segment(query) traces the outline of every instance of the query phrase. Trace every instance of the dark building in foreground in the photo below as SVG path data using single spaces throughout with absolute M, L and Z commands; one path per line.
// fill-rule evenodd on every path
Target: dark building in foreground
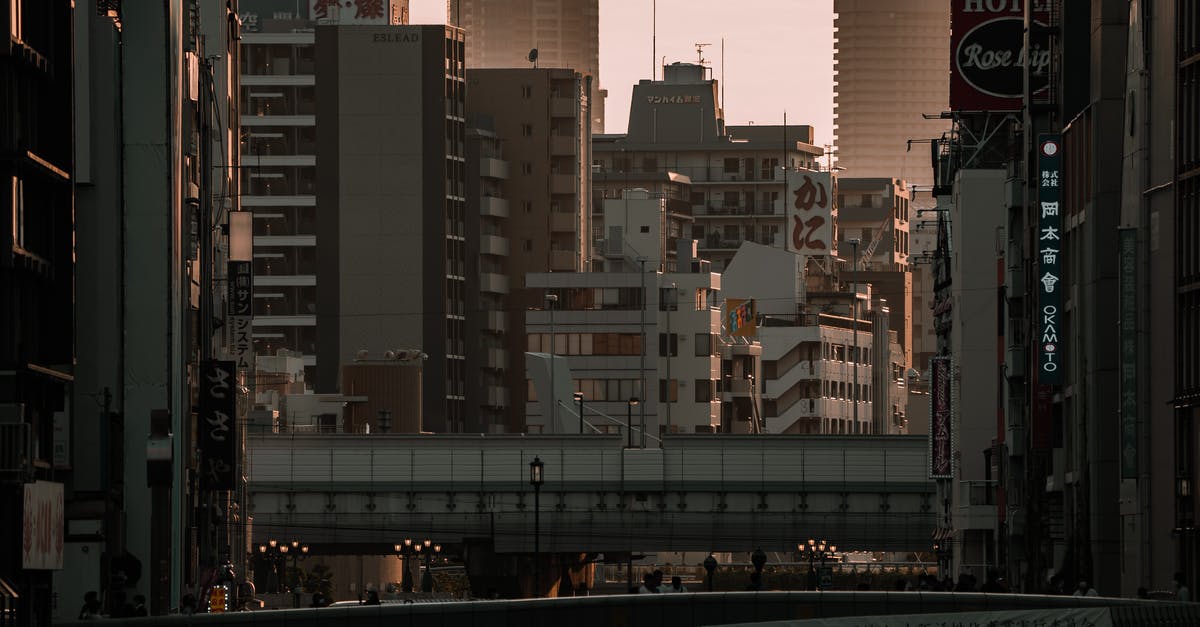
M 74 234 L 72 86 L 73 80 L 72 33 L 73 3 L 68 0 L 36 2 L 6 1 L 0 19 L 10 40 L 0 54 L 0 84 L 5 93 L 0 109 L 0 165 L 6 190 L 0 203 L 0 363 L 0 504 L 0 621 L 27 624 L 50 619 L 52 571 L 62 567 L 61 528 L 63 517 L 62 484 L 49 481 L 66 461 L 56 454 L 56 429 L 67 428 L 74 352 Z

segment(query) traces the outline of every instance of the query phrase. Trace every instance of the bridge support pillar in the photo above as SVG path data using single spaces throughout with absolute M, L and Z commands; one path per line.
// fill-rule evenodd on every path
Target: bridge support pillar
M 539 569 L 534 568 L 534 556 L 530 554 L 500 554 L 495 552 L 493 543 L 489 539 L 464 540 L 464 560 L 473 596 L 480 598 L 522 598 L 572 596 L 592 588 L 594 581 L 594 566 L 586 553 L 543 553 L 540 558 Z M 540 571 L 541 582 L 534 582 L 534 570 Z

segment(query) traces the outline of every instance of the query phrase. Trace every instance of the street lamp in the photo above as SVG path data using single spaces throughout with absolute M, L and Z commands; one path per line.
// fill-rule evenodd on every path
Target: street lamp
M 584 394 L 581 392 L 574 392 L 574 400 L 578 403 L 579 430 L 580 434 L 584 434 L 584 417 L 583 419 L 584 408 L 583 404 L 584 398 Z
M 633 448 L 632 417 L 632 408 L 640 403 L 638 397 L 631 397 L 627 403 L 627 424 L 628 444 L 628 448 Z
M 535 535 L 534 592 L 535 596 L 540 596 L 540 490 L 544 480 L 544 463 L 536 455 L 534 460 L 530 462 L 530 484 L 534 487 L 535 497 L 534 509 L 535 519 Z
M 283 580 L 286 576 L 286 561 L 289 554 L 293 559 L 293 567 L 296 567 L 300 554 L 307 555 L 309 549 L 308 545 L 301 544 L 299 540 L 294 540 L 290 543 L 281 543 L 278 539 L 271 538 L 264 544 L 259 544 L 259 555 L 270 562 L 275 581 L 272 588 L 275 592 L 279 591 L 283 584 Z M 282 566 L 283 572 L 280 572 Z
M 557 428 L 556 415 L 557 417 L 557 405 L 558 401 L 555 388 L 555 370 L 554 357 L 556 350 L 556 340 L 554 324 L 554 313 L 555 305 L 559 299 L 557 294 L 547 292 L 543 295 L 549 311 L 550 333 L 550 356 L 549 363 L 551 378 L 551 386 L 550 403 L 551 413 L 546 425 L 546 430 L 549 431 Z
M 443 547 L 439 544 L 434 544 L 430 546 L 431 540 L 424 540 L 425 570 L 422 579 L 422 591 L 426 593 L 432 593 L 433 589 L 433 582 L 431 569 L 433 556 L 439 555 Z
M 823 572 L 825 565 L 826 559 L 832 559 L 835 555 L 837 547 L 831 544 L 827 544 L 825 540 L 818 540 L 810 538 L 807 542 L 798 544 L 798 549 L 802 557 L 807 555 L 809 566 L 809 589 L 818 589 L 818 580 L 814 568 L 814 561 L 818 559 L 820 560 Z
M 853 414 L 853 433 L 861 433 L 858 418 L 858 409 L 859 397 L 858 384 L 859 380 L 858 373 L 858 365 L 860 353 L 858 342 L 858 304 L 857 285 L 858 239 L 848 240 L 852 247 L 852 277 L 853 291 L 852 298 L 853 320 L 853 381 L 852 392 Z

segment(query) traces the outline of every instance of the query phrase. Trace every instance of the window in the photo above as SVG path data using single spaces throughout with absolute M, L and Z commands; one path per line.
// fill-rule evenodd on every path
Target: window
M 713 338 L 711 334 L 707 333 L 697 333 L 695 336 L 695 356 L 711 356 L 713 353 Z
M 531 137 L 533 134 L 533 126 L 530 124 L 524 123 L 526 124 L 521 124 L 521 128 L 522 136 L 527 137 Z
M 525 213 L 531 213 L 532 211 L 532 204 L 534 204 L 530 201 L 523 201 L 523 209 Z
M 776 158 L 772 158 L 768 159 L 764 158 L 761 162 L 761 178 L 764 179 L 769 180 L 774 178 L 774 173 L 779 169 L 779 160 Z
M 669 287 L 659 289 L 659 311 L 677 311 L 677 292 L 675 288 Z
M 674 379 L 659 379 L 659 399 L 660 399 L 666 402 L 678 402 L 678 380 Z
M 695 379 L 695 402 L 700 403 L 708 403 L 715 399 L 715 381 L 707 379 Z
M 724 158 L 724 172 L 727 174 L 736 174 L 739 170 L 739 160 L 736 158 Z
M 521 85 L 521 95 L 523 99 L 530 99 L 532 96 L 532 87 L 528 85 Z
M 678 334 L 673 333 L 669 334 L 663 333 L 659 333 L 659 357 L 674 357 L 678 355 Z
M 727 225 L 725 228 L 725 237 L 726 241 L 730 241 L 735 242 L 740 239 L 739 228 L 737 225 Z
M 649 233 L 650 229 L 648 225 L 643 225 L 639 227 L 639 232 L 642 233 Z
M 523 247 L 525 252 L 532 252 L 532 241 L 529 239 L 523 239 Z
M 705 196 L 703 192 L 690 192 L 690 204 L 694 206 L 704 205 L 705 201 Z
M 644 157 L 642 167 L 644 172 L 656 172 L 658 168 L 657 165 L 657 161 L 656 157 Z
M 692 228 L 692 239 L 697 240 L 704 240 L 705 236 L 705 229 L 704 225 L 694 225 Z
M 526 175 L 531 175 L 532 173 L 533 167 L 531 162 L 522 162 L 522 173 Z

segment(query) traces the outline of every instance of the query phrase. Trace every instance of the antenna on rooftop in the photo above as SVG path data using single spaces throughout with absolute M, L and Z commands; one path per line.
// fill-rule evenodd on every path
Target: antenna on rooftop
M 703 48 L 712 44 L 708 43 L 696 43 L 695 45 L 697 52 L 699 65 L 703 65 L 708 62 L 703 56 Z

